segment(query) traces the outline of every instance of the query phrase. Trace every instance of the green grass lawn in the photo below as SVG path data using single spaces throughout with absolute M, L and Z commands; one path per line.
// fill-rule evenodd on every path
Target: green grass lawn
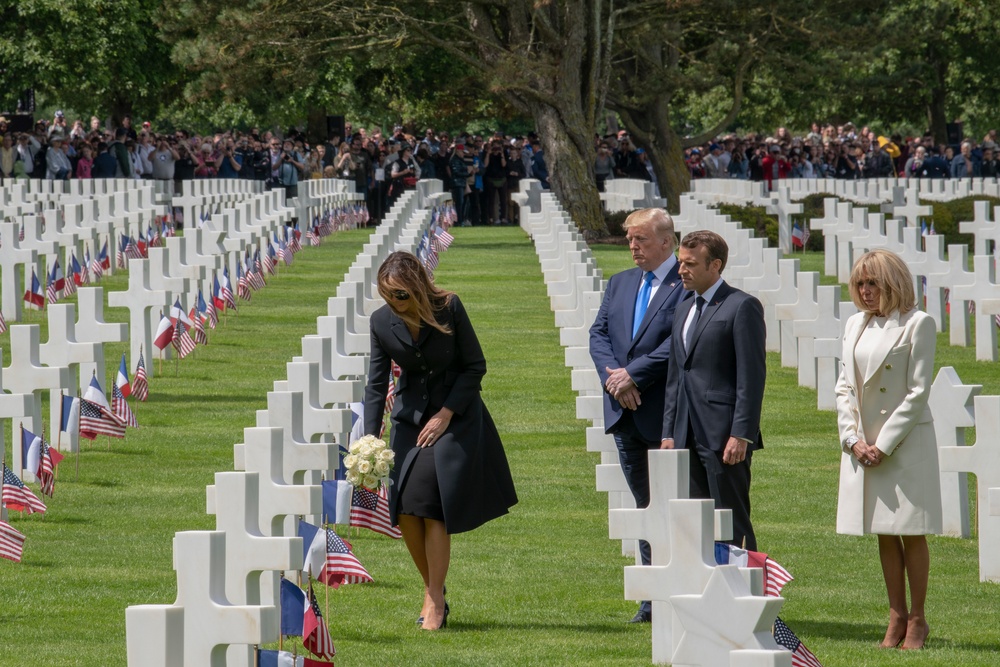
M 461 294 L 484 348 L 488 365 L 483 394 L 503 437 L 520 499 L 510 515 L 454 538 L 448 597 L 452 610 L 448 630 L 427 634 L 414 624 L 422 599 L 421 584 L 402 543 L 367 531 L 343 531 L 376 583 L 317 591 L 338 650 L 337 665 L 646 665 L 651 661 L 650 629 L 626 624 L 637 604 L 623 599 L 623 559 L 618 542 L 607 539 L 607 498 L 594 490 L 597 455 L 585 451 L 585 422 L 575 419 L 575 400 L 534 250 L 520 229 L 459 228 L 437 271 L 438 283 Z M 216 471 L 232 470 L 232 447 L 262 408 L 273 381 L 285 377 L 284 364 L 300 351 L 300 337 L 316 331 L 315 320 L 368 235 L 362 230 L 330 236 L 321 248 L 307 248 L 283 274 L 211 335 L 209 346 L 152 380 L 150 400 L 136 409 L 142 429 L 108 446 L 105 438 L 83 449 L 77 480 L 72 457 L 63 463 L 47 516 L 12 517 L 12 523 L 28 536 L 23 563 L 0 560 L 0 667 L 28 664 L 101 666 L 125 664 L 125 608 L 131 604 L 169 604 L 175 597 L 171 542 L 175 531 L 213 529 L 215 519 L 205 514 L 205 489 Z M 931 538 L 932 578 L 927 612 L 932 629 L 928 651 L 916 653 L 876 651 L 887 616 L 874 538 L 847 538 L 833 532 L 839 452 L 834 414 L 815 411 L 815 392 L 797 386 L 795 369 L 781 369 L 777 355 L 770 355 L 763 432 L 768 447 L 755 457 L 753 499 L 759 544 L 797 577 L 787 588 L 783 617 L 827 667 L 842 665 L 1000 665 L 1000 611 L 996 586 L 978 583 L 976 541 Z M 944 334 L 939 341 L 939 362 L 954 365 L 965 382 L 985 384 L 984 394 L 1000 390 L 995 366 L 974 361 L 974 349 L 949 348 Z M 594 253 L 606 276 L 632 265 L 624 246 L 594 246 Z M 806 254 L 802 269 L 821 270 L 822 256 Z M 107 349 L 109 373 L 115 368 L 124 345 Z M 125 278 L 116 275 L 106 286 L 122 290 Z M 109 308 L 108 319 L 123 318 L 128 311 Z M 9 336 L 1 336 L 0 347 L 9 354 Z M 9 445 L 10 423 L 2 424 Z

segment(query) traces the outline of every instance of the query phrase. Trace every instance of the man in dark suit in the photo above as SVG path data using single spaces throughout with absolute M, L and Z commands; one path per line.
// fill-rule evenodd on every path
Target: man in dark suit
M 763 445 L 759 428 L 766 373 L 765 328 L 762 306 L 756 298 L 726 284 L 721 275 L 728 257 L 728 247 L 724 239 L 714 232 L 700 230 L 687 234 L 681 242 L 678 256 L 679 272 L 685 288 L 695 291 L 696 298 L 684 301 L 676 311 L 676 334 L 673 338 L 667 380 L 661 448 L 686 448 L 691 450 L 691 498 L 713 498 L 717 508 L 731 508 L 733 515 L 733 544 L 752 550 L 758 548 L 750 519 L 751 454 Z
M 658 447 L 661 433 L 665 383 L 674 310 L 685 292 L 681 285 L 675 256 L 676 238 L 672 219 L 663 209 L 647 209 L 633 212 L 623 224 L 636 268 L 616 274 L 608 283 L 601 308 L 590 331 L 590 352 L 604 388 L 604 424 L 607 432 L 613 434 L 618 448 L 620 464 L 638 507 L 645 508 L 649 502 L 648 450 Z M 651 603 L 644 601 L 632 622 L 650 622 Z M 650 546 L 644 541 L 640 541 L 641 562 L 650 565 Z

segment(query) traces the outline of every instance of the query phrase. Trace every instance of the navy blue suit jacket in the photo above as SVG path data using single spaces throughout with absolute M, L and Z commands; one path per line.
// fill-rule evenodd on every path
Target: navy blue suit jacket
M 685 350 L 681 330 L 696 299 L 687 299 L 678 308 L 675 316 L 678 327 L 672 345 L 663 418 L 663 438 L 672 438 L 676 449 L 693 447 L 687 442 L 689 429 L 700 443 L 714 451 L 723 451 L 731 435 L 750 441 L 748 451 L 763 447 L 760 429 L 761 410 L 766 376 L 765 325 L 762 306 L 756 298 L 723 282 L 710 303 L 706 303 L 696 327 L 690 350 Z
M 676 263 L 653 295 L 635 338 L 632 333 L 636 299 L 644 273 L 641 269 L 635 268 L 616 274 L 609 280 L 600 310 L 590 330 L 590 352 L 603 386 L 608 377 L 607 369 L 625 368 L 640 391 L 642 403 L 633 414 L 634 423 L 644 439 L 655 442 L 660 439 L 668 358 L 670 354 L 671 333 L 675 309 L 685 293 Z M 610 394 L 604 393 L 604 424 L 607 432 L 611 433 L 623 414 L 623 408 Z

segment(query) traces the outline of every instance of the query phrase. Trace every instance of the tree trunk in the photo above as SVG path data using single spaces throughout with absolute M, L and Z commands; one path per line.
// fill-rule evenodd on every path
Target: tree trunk
M 589 239 L 606 236 L 608 232 L 594 174 L 594 160 L 592 128 L 587 127 L 581 115 L 573 113 L 566 108 L 556 109 L 547 105 L 533 105 L 532 112 L 543 144 L 551 188 L 585 237 Z
M 933 79 L 930 89 L 930 98 L 927 109 L 929 130 L 933 136 L 936 144 L 947 143 L 947 118 L 946 114 L 947 86 L 946 80 L 948 68 L 948 64 L 939 52 L 931 46 L 928 51 L 929 64 L 933 71 Z
M 667 209 L 672 213 L 679 213 L 679 196 L 690 189 L 690 173 L 684 161 L 682 142 L 670 125 L 668 103 L 660 96 L 651 101 L 644 111 L 623 110 L 619 112 L 636 145 L 646 151 L 652 163 L 661 195 L 667 200 Z

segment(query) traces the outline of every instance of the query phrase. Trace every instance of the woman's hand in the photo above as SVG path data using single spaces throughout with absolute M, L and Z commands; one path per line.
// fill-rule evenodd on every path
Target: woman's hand
M 417 440 L 417 446 L 423 448 L 433 446 L 437 441 L 446 431 L 454 413 L 449 409 L 443 408 L 431 418 L 423 428 L 419 434 Z
M 860 440 L 852 446 L 852 452 L 857 459 L 866 467 L 876 467 L 884 460 L 884 454 L 876 447 L 868 444 Z

